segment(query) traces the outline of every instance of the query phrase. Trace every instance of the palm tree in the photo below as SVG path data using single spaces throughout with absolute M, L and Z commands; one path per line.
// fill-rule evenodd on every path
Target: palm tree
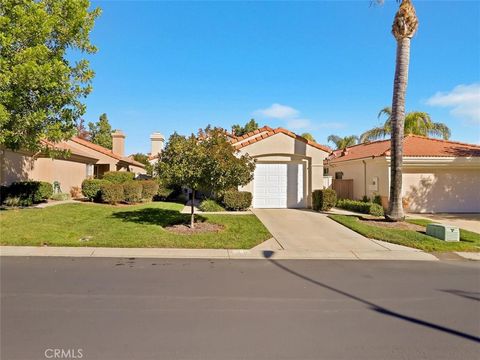
M 433 122 L 429 114 L 425 112 L 413 111 L 415 112 L 410 112 L 405 115 L 404 129 L 404 133 L 407 134 L 419 135 L 429 137 L 441 137 L 446 140 L 448 140 L 451 134 L 450 130 L 446 124 Z M 392 132 L 392 112 L 391 107 L 386 107 L 379 112 L 378 117 L 379 119 L 382 115 L 386 115 L 387 119 L 383 126 L 377 127 L 367 131 L 360 136 L 360 142 L 372 141 L 384 138 L 390 136 Z
M 301 136 L 302 137 L 309 141 L 316 142 L 315 139 L 311 133 L 305 133 L 301 134 Z
M 391 122 L 391 165 L 390 188 L 389 208 L 385 219 L 392 221 L 403 221 L 404 217 L 402 198 L 402 178 L 403 146 L 405 114 L 405 101 L 408 78 L 408 74 L 410 55 L 410 44 L 411 40 L 418 28 L 418 20 L 411 0 L 396 0 L 401 2 L 392 26 L 392 33 L 397 42 L 395 71 L 392 103 Z M 377 0 L 377 2 L 383 2 L 383 0 Z
M 359 139 L 358 137 L 354 135 L 343 137 L 343 138 L 336 135 L 330 135 L 327 139 L 328 142 L 330 142 L 334 143 L 337 149 L 342 149 L 342 150 L 350 146 L 356 145 L 358 143 Z

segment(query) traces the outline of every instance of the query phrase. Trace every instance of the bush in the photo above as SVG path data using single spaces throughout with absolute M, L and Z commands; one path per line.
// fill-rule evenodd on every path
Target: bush
M 219 204 L 214 200 L 209 199 L 205 199 L 207 200 L 202 201 L 199 207 L 200 210 L 204 212 L 218 212 L 225 211 L 225 209 Z
M 229 190 L 224 193 L 222 197 L 222 202 L 227 210 L 237 211 L 246 210 L 251 206 L 252 200 L 252 194 L 249 192 L 233 190 Z
M 340 199 L 337 203 L 337 207 L 352 211 L 368 214 L 375 216 L 383 216 L 384 212 L 383 207 L 377 204 L 371 202 L 367 203 L 361 201 L 357 201 L 346 199 Z
M 312 206 L 315 211 L 327 211 L 331 209 L 331 208 L 335 206 L 337 200 L 337 196 L 336 192 L 332 189 L 327 188 L 322 190 L 314 190 L 312 195 L 313 199 L 313 206 Z
M 123 200 L 124 200 L 129 203 L 133 203 L 140 202 L 142 198 L 142 185 L 140 181 L 136 181 L 132 180 L 132 181 L 125 182 L 124 184 L 117 184 L 119 185 L 123 185 L 123 191 L 124 195 Z
M 101 189 L 102 185 L 106 185 L 111 183 L 110 182 L 106 180 L 102 179 L 85 179 L 82 183 L 82 191 L 83 195 L 91 201 L 100 201 L 101 199 Z
M 4 205 L 10 207 L 25 207 L 33 205 L 31 198 L 23 198 L 23 199 L 17 196 L 8 196 L 4 201 Z
M 381 196 L 379 195 L 375 195 L 372 202 L 379 205 L 383 207 L 382 202 Z
M 102 201 L 113 205 L 124 200 L 124 185 L 120 184 L 116 184 L 108 182 L 106 182 L 101 185 L 100 195 L 101 193 L 101 199 Z
M 366 203 L 370 202 L 370 200 L 368 196 L 365 195 L 363 196 L 361 201 Z
M 140 181 L 140 182 L 142 186 L 142 199 L 151 200 L 156 195 L 159 190 L 159 185 L 157 181 L 151 180 L 142 180 L 144 181 Z
M 51 196 L 51 199 L 57 201 L 62 201 L 70 199 L 70 194 L 68 193 L 56 193 Z
M 118 184 L 122 184 L 126 182 L 131 181 L 134 179 L 135 175 L 134 173 L 125 171 L 108 171 L 110 172 L 105 172 L 103 176 L 103 179 L 111 182 L 112 183 Z
M 81 188 L 77 186 L 72 186 L 70 190 L 70 194 L 71 198 L 72 198 L 76 199 L 81 197 L 82 196 L 82 192 Z
M 51 183 L 40 181 L 26 181 L 22 182 L 15 182 L 10 185 L 8 189 L 8 197 L 19 197 L 22 203 L 23 200 L 27 204 L 39 203 L 45 201 L 52 196 L 53 192 L 53 187 Z M 27 206 L 26 204 L 21 206 Z
M 9 186 L 0 185 L 0 204 L 3 204 L 9 195 Z

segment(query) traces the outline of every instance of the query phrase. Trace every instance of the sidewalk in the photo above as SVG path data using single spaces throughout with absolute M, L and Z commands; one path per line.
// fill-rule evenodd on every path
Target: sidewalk
M 274 250 L 255 248 L 249 250 L 233 249 L 179 249 L 157 248 L 104 248 L 82 247 L 43 247 L 21 246 L 0 246 L 0 256 L 37 256 L 64 257 L 135 258 L 181 258 L 204 259 L 264 259 L 268 258 L 275 259 L 314 259 L 323 260 L 327 259 L 344 260 L 405 260 L 434 261 L 438 260 L 435 256 L 421 251 L 405 251 L 401 250 L 381 251 L 330 251 L 288 250 L 278 249 Z

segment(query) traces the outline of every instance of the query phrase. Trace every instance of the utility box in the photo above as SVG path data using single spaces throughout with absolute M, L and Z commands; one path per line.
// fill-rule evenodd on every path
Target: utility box
M 460 235 L 459 228 L 455 226 L 441 224 L 429 223 L 426 228 L 426 234 L 433 237 L 446 241 L 451 242 L 455 242 L 460 241 Z

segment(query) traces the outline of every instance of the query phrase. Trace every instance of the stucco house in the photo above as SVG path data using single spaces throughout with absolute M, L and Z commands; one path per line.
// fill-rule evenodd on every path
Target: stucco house
M 124 156 L 124 146 L 125 136 L 121 131 L 117 131 L 112 134 L 112 150 L 106 148 L 77 137 L 55 144 L 45 143 L 47 146 L 61 150 L 67 150 L 71 156 L 64 158 L 52 158 L 43 153 L 34 154 L 27 151 L 20 151 L 14 152 L 5 148 L 0 149 L 0 185 L 8 185 L 15 181 L 24 181 L 29 180 L 46 181 L 51 183 L 58 181 L 62 192 L 69 192 L 72 187 L 81 185 L 82 181 L 87 178 L 94 177 L 101 178 L 106 171 L 133 171 L 136 175 L 145 174 L 145 166 L 141 163 Z
M 429 138 L 413 135 L 409 135 L 404 138 L 403 179 L 402 197 L 405 209 L 410 212 L 429 213 L 449 212 L 464 213 L 480 212 L 480 146 L 471 144 Z M 381 140 L 349 147 L 344 150 L 336 150 L 326 159 L 325 164 L 328 174 L 333 177 L 335 181 L 351 180 L 353 188 L 350 198 L 360 199 L 364 196 L 371 198 L 376 195 L 380 196 L 385 207 L 388 205 L 390 181 L 390 140 Z
M 253 181 L 239 190 L 252 192 L 253 198 L 252 208 L 305 208 L 311 206 L 311 194 L 313 190 L 323 188 L 323 162 L 332 150 L 326 146 L 315 143 L 282 128 L 273 129 L 267 126 L 239 137 L 229 136 L 233 146 L 242 154 L 248 154 L 257 162 Z

